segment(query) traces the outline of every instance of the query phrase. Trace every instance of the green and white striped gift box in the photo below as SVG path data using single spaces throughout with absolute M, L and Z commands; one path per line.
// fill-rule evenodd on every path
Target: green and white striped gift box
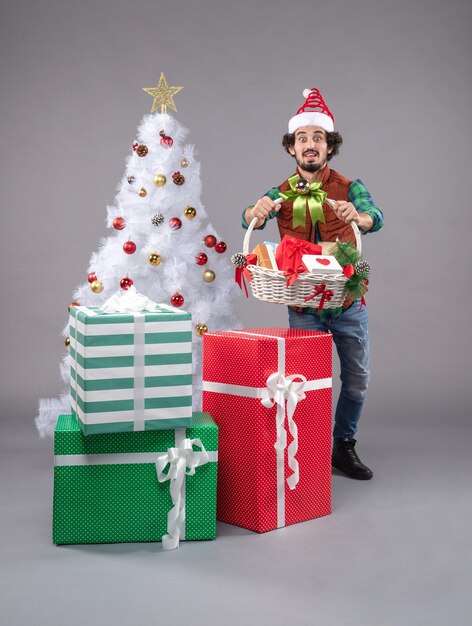
M 153 312 L 145 311 L 138 313 L 105 313 L 98 307 L 79 306 L 70 308 L 71 407 L 84 434 L 90 434 L 190 427 L 192 418 L 192 329 L 190 313 L 160 303 Z

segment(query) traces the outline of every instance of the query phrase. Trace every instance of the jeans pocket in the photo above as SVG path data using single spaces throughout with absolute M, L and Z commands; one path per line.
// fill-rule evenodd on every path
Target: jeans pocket
M 363 343 L 368 346 L 369 339 L 368 322 L 367 313 L 364 307 L 360 309 L 357 301 L 351 306 L 332 324 L 333 339 L 337 346 L 354 346 L 361 347 Z

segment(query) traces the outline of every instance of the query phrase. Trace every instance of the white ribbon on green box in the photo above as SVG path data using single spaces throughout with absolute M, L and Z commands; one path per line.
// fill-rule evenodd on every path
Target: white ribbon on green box
M 185 477 L 195 475 L 195 468 L 205 464 L 210 461 L 210 455 L 199 438 L 190 439 L 184 437 L 178 444 L 176 436 L 176 446 L 168 449 L 166 453 L 158 456 L 156 463 L 157 479 L 161 482 L 170 481 L 170 494 L 174 505 L 168 514 L 168 521 L 167 534 L 162 537 L 162 546 L 164 550 L 172 550 L 179 547 L 179 538 L 184 539 L 183 533 L 185 526 Z M 201 451 L 194 451 L 193 446 L 199 447 Z M 164 471 L 168 465 L 168 472 Z
M 70 318 L 71 389 L 71 406 L 85 434 L 161 428 L 187 427 L 191 425 L 192 397 L 192 331 L 190 314 L 167 305 L 157 304 L 135 292 L 129 297 L 112 296 L 102 307 L 72 307 Z M 146 310 L 136 310 L 144 306 Z
M 287 432 L 285 428 L 285 421 L 287 421 L 288 429 L 293 439 L 288 448 L 288 463 L 292 473 L 286 481 L 290 489 L 295 489 L 299 481 L 299 466 L 296 456 L 298 448 L 298 429 L 294 419 L 294 414 L 298 403 L 306 398 L 305 392 L 313 391 L 332 387 L 332 378 L 317 379 L 308 381 L 304 375 L 285 376 L 285 338 L 272 335 L 258 334 L 235 330 L 231 333 L 261 337 L 277 340 L 278 354 L 277 371 L 269 375 L 265 387 L 258 387 L 203 381 L 203 390 L 213 392 L 259 399 L 265 408 L 271 408 L 277 404 L 276 419 L 276 439 L 274 446 L 276 453 L 277 497 L 277 528 L 285 527 L 285 450 L 287 446 Z

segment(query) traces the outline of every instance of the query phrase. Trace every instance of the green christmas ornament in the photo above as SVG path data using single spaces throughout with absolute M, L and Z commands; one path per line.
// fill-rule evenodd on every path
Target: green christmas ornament
M 370 265 L 366 262 L 362 260 L 362 255 L 352 243 L 339 241 L 330 253 L 334 255 L 339 264 L 343 267 L 354 266 L 354 273 L 348 279 L 345 285 L 344 290 L 345 297 L 354 300 L 359 300 L 364 296 L 367 290 L 365 281 L 370 270 Z
M 348 242 L 338 241 L 332 253 L 338 262 L 342 266 L 354 265 L 361 260 L 361 254 L 352 243 Z

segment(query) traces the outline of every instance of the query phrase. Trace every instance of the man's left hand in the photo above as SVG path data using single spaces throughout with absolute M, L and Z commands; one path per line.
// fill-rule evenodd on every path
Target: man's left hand
M 352 222 L 359 223 L 359 216 L 358 212 L 354 206 L 351 202 L 341 201 L 337 201 L 333 208 L 338 218 L 349 225 Z

